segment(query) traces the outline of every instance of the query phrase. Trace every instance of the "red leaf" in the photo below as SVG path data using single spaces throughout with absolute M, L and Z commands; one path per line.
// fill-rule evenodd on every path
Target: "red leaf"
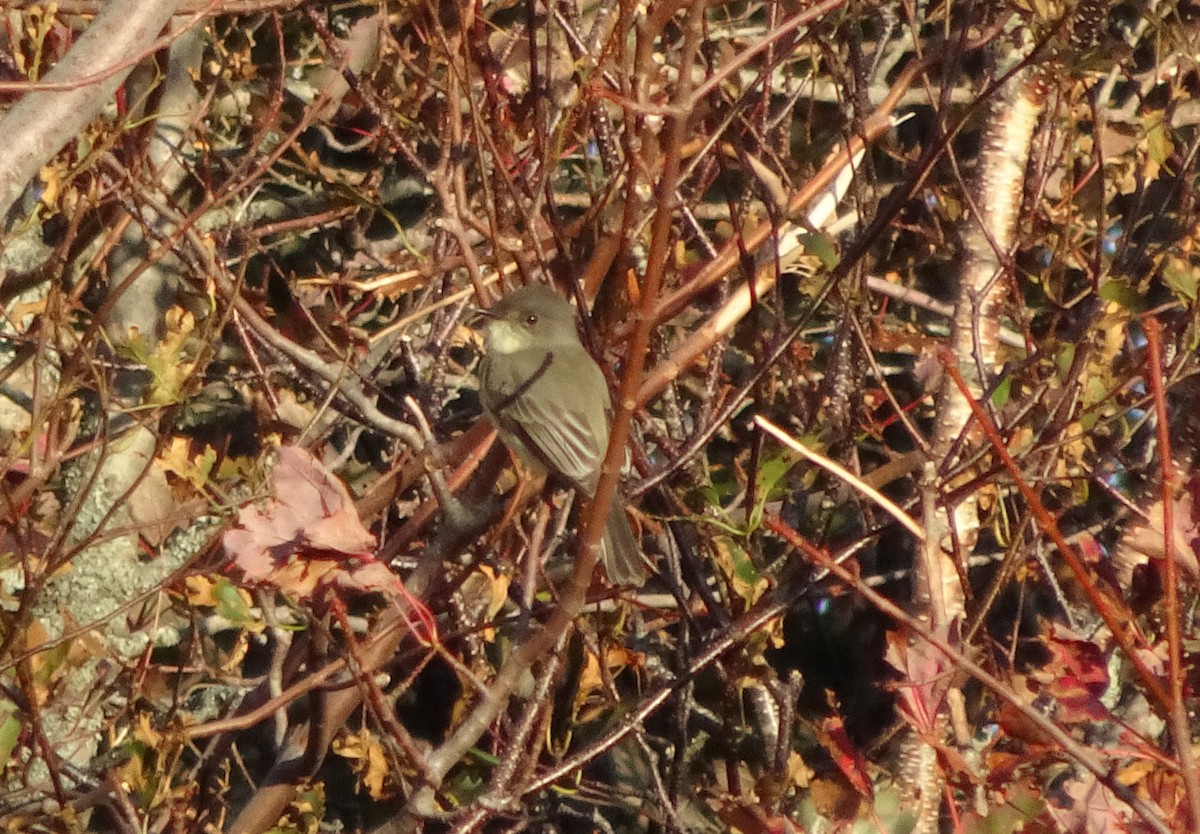
M 834 714 L 824 719 L 817 731 L 819 742 L 826 748 L 841 771 L 860 795 L 869 798 L 873 797 L 873 787 L 868 771 L 866 759 L 850 739 L 846 731 L 844 723 L 840 715 Z M 834 707 L 832 695 L 829 695 L 830 706 Z
M 1111 721 L 1110 711 L 1099 700 L 1109 687 L 1106 653 L 1095 643 L 1078 639 L 1063 626 L 1052 626 L 1049 634 L 1043 641 L 1051 655 L 1051 659 L 1034 677 L 1043 684 L 1044 691 L 1057 701 L 1059 708 L 1059 719 L 1069 724 L 1085 721 Z
M 901 632 L 888 632 L 887 637 L 888 646 L 885 658 L 904 678 L 895 685 L 898 695 L 898 707 L 917 731 L 931 739 L 935 734 L 937 716 L 943 704 L 951 679 L 952 669 L 946 656 L 934 646 L 919 638 L 909 641 Z

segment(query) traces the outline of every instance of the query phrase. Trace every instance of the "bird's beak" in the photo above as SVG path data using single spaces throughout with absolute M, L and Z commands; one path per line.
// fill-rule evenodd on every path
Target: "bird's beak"
M 478 327 L 483 325 L 490 321 L 497 320 L 497 315 L 490 309 L 471 306 L 466 309 L 469 326 Z

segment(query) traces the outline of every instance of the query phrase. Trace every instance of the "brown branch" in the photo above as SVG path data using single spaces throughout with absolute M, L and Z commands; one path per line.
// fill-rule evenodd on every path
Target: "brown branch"
M 1169 669 L 1170 698 L 1168 705 L 1171 732 L 1178 757 L 1191 818 L 1189 828 L 1195 830 L 1200 823 L 1200 776 L 1192 744 L 1190 723 L 1184 696 L 1185 677 L 1180 616 L 1179 573 L 1175 550 L 1176 539 L 1175 519 L 1178 477 L 1177 469 L 1171 450 L 1170 426 L 1164 387 L 1165 374 L 1162 362 L 1162 324 L 1152 315 L 1142 319 L 1147 341 L 1148 366 L 1147 381 L 1152 393 L 1155 411 L 1161 483 L 1163 542 L 1163 561 Z

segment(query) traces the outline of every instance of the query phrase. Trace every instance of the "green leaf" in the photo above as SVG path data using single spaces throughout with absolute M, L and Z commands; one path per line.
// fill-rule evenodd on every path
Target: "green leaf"
M 1136 312 L 1140 311 L 1141 303 L 1141 298 L 1126 278 L 1113 278 L 1101 283 L 1099 290 L 1099 295 L 1103 300 L 1115 302 L 1127 309 Z
M 760 461 L 756 477 L 758 491 L 764 495 L 777 496 L 779 485 L 798 461 L 789 454 L 783 453 Z
M 993 406 L 998 409 L 1002 408 L 1006 405 L 1010 398 L 1011 393 L 1012 377 L 1007 375 L 1000 380 L 1000 381 L 993 392 L 991 398 Z
M 1158 165 L 1162 165 L 1171 155 L 1173 148 L 1165 123 L 1163 111 L 1154 111 L 1146 116 L 1143 121 L 1148 157 Z
M 745 550 L 741 548 L 734 548 L 730 550 L 734 556 L 735 578 L 749 585 L 756 584 L 761 577 Z
M 806 253 L 815 255 L 826 269 L 831 269 L 837 265 L 840 259 L 836 246 L 833 241 L 828 235 L 816 233 L 807 233 L 799 237 Z
M 19 739 L 22 728 L 21 722 L 15 717 L 16 707 L 11 701 L 0 701 L 0 766 L 6 765 L 9 761 L 16 744 Z
M 1010 791 L 1004 803 L 998 804 L 979 822 L 973 830 L 982 834 L 1010 834 L 1024 830 L 1026 824 L 1032 821 L 1041 814 L 1045 807 L 1045 801 L 1032 794 L 1027 787 L 1019 786 Z
M 248 606 L 239 589 L 225 577 L 218 577 L 213 590 L 213 596 L 218 601 L 214 612 L 236 626 L 243 627 L 254 625 L 258 625 L 258 620 Z
M 1055 357 L 1059 380 L 1066 380 L 1069 376 L 1075 355 L 1076 347 L 1075 343 L 1066 343 L 1061 345 Z
M 755 505 L 748 515 L 747 531 L 752 532 L 758 529 L 767 503 L 780 495 L 780 485 L 798 461 L 785 451 L 761 461 L 756 476 L 757 491 Z
M 1189 302 L 1195 302 L 1197 298 L 1198 281 L 1200 280 L 1196 270 L 1173 264 L 1169 264 L 1164 268 L 1163 277 L 1166 284 L 1180 299 Z

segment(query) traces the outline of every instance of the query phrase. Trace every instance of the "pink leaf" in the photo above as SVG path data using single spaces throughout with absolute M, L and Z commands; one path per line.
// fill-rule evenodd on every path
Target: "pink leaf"
M 227 553 L 249 582 L 267 582 L 304 597 L 327 577 L 338 584 L 365 590 L 381 590 L 396 583 L 394 575 L 371 555 L 376 541 L 361 523 L 347 488 L 309 453 L 297 447 L 286 446 L 277 449 L 271 496 L 258 504 L 247 505 L 238 512 L 237 526 L 226 532 L 223 541 Z

